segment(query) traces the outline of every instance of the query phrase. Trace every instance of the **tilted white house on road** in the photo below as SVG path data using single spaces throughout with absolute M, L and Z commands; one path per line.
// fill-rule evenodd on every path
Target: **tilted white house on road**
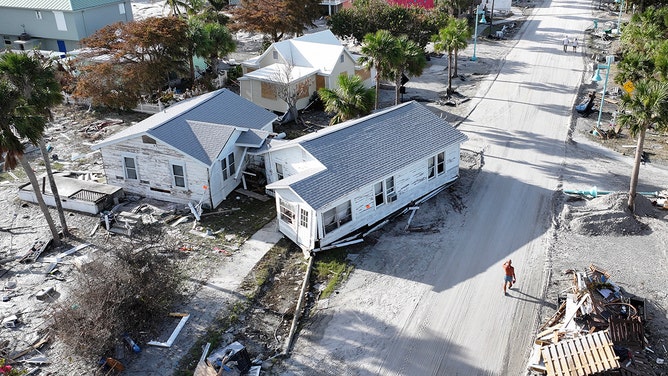
M 277 87 L 289 83 L 293 87 L 302 87 L 306 88 L 299 97 L 297 108 L 302 109 L 308 105 L 310 97 L 319 89 L 323 87 L 334 89 L 338 86 L 338 76 L 342 74 L 353 75 L 358 75 L 364 79 L 367 87 L 374 86 L 374 75 L 366 69 L 358 65 L 357 58 L 341 45 L 341 43 L 331 31 L 327 30 L 295 38 L 273 43 L 261 56 L 242 62 L 243 75 L 240 79 L 240 95 L 256 104 L 273 111 L 282 112 L 287 111 L 287 104 L 278 96 Z
M 269 190 L 275 194 L 280 231 L 306 251 L 318 250 L 364 227 L 370 227 L 436 189 L 458 178 L 461 145 L 467 137 L 419 103 L 412 101 L 362 118 L 341 123 L 290 141 L 271 140 L 263 150 Z
M 101 151 L 107 183 L 123 187 L 125 191 L 147 197 L 178 203 L 201 202 L 215 208 L 241 183 L 241 175 L 248 161 L 247 149 L 261 147 L 272 132 L 272 125 L 276 115 L 246 100 L 226 88 L 180 102 L 92 146 Z

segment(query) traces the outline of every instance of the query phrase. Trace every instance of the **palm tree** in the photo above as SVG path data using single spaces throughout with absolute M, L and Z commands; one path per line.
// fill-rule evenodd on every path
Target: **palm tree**
M 394 74 L 395 88 L 395 105 L 399 104 L 401 100 L 400 95 L 400 90 L 402 78 L 405 73 L 415 76 L 420 76 L 426 64 L 426 59 L 424 51 L 418 44 L 409 39 L 405 34 L 397 38 L 398 54 L 396 59 L 393 63 L 392 70 Z
M 190 8 L 190 4 L 188 0 L 166 0 L 163 8 L 169 8 L 168 16 L 172 16 L 175 17 L 180 16 L 184 14 L 187 14 Z
M 370 113 L 374 106 L 375 102 L 375 93 L 374 89 L 366 88 L 363 81 L 360 76 L 343 74 L 338 77 L 338 88 L 334 89 L 324 88 L 319 89 L 318 93 L 325 106 L 325 111 L 329 113 L 335 113 L 334 117 L 330 120 L 330 125 L 332 125 Z
M 633 212 L 637 187 L 645 134 L 648 128 L 652 126 L 658 129 L 665 130 L 668 126 L 668 83 L 664 82 L 660 82 L 654 79 L 641 79 L 635 86 L 635 90 L 630 94 L 624 93 L 621 98 L 620 113 L 618 120 L 620 125 L 629 127 L 630 134 L 637 139 L 634 163 L 630 184 L 628 204 L 629 209 Z
M 457 29 L 457 23 L 452 17 L 445 27 L 439 30 L 438 34 L 433 36 L 432 40 L 434 43 L 434 50 L 437 52 L 442 52 L 447 51 L 448 55 L 448 83 L 447 94 L 449 95 L 453 93 L 452 87 L 453 65 L 453 53 L 459 42 L 459 32 Z
M 468 41 L 472 36 L 472 32 L 468 24 L 468 19 L 462 18 L 460 19 L 454 19 L 455 28 L 456 32 L 456 37 L 454 45 L 454 71 L 453 75 L 456 76 L 458 75 L 458 51 L 467 47 Z
M 375 87 L 375 104 L 374 108 L 378 109 L 380 78 L 390 78 L 391 70 L 391 66 L 396 66 L 396 62 L 400 53 L 396 38 L 387 30 L 379 30 L 375 33 L 369 33 L 364 37 L 361 52 L 364 56 L 359 61 L 369 70 L 376 68 Z
M 37 56 L 24 53 L 6 53 L 0 57 L 0 79 L 3 83 L 2 95 L 0 99 L 2 103 L 0 118 L 0 154 L 5 154 L 6 169 L 14 169 L 20 162 L 30 181 L 37 200 L 51 231 L 54 245 L 58 246 L 60 242 L 59 235 L 52 218 L 42 196 L 40 187 L 33 170 L 24 155 L 24 147 L 22 139 L 40 147 L 47 167 L 47 172 L 50 172 L 50 163 L 44 146 L 43 135 L 51 115 L 50 107 L 62 101 L 62 96 L 59 85 L 52 70 L 44 66 Z M 53 176 L 49 173 L 49 180 L 65 236 L 68 232 L 62 207 Z

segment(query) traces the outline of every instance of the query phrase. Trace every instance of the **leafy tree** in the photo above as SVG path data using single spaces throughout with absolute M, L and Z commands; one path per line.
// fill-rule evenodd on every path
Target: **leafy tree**
M 323 102 L 327 113 L 335 113 L 329 124 L 332 125 L 351 119 L 369 114 L 373 108 L 375 103 L 375 93 L 374 89 L 366 88 L 361 77 L 354 75 L 351 76 L 343 74 L 338 77 L 338 88 L 334 89 L 324 88 L 319 89 L 318 94 Z
M 274 42 L 278 42 L 287 34 L 301 35 L 305 27 L 310 27 L 315 26 L 313 22 L 319 15 L 319 0 L 267 0 L 263 1 L 249 0 L 241 0 L 240 5 L 233 13 L 234 29 L 269 34 Z
M 213 69 L 217 75 L 218 59 L 232 52 L 236 49 L 236 45 L 230 32 L 226 27 L 216 22 L 209 22 L 203 17 L 193 16 L 188 19 L 189 57 L 190 78 L 192 82 L 195 82 L 193 56 L 199 56 L 207 59 L 207 65 Z
M 618 117 L 618 121 L 620 125 L 629 127 L 630 133 L 633 137 L 637 137 L 637 142 L 633 168 L 630 183 L 628 206 L 632 212 L 634 209 L 635 197 L 637 192 L 637 188 L 639 172 L 643 150 L 643 146 L 646 132 L 649 127 L 654 127 L 661 130 L 666 130 L 668 127 L 668 83 L 649 79 L 642 79 L 636 83 L 634 91 L 630 94 L 624 93 L 621 98 L 621 113 Z
M 43 138 L 48 122 L 51 117 L 50 108 L 63 100 L 58 82 L 53 71 L 47 66 L 43 64 L 39 57 L 25 53 L 13 53 L 9 52 L 0 56 L 0 155 L 5 154 L 5 168 L 14 169 L 19 162 L 29 178 L 39 206 L 44 215 L 52 235 L 54 245 L 60 245 L 60 238 L 48 208 L 45 203 L 36 176 L 24 154 L 23 140 L 40 147 L 47 169 L 49 180 L 65 236 L 68 232 L 66 222 L 55 182 L 51 173 L 50 164 L 44 145 Z
M 440 29 L 438 35 L 433 36 L 434 50 L 440 52 L 446 51 L 448 55 L 448 84 L 447 93 L 448 95 L 453 93 L 452 87 L 453 65 L 453 56 L 456 46 L 458 46 L 460 42 L 460 33 L 458 29 L 457 19 L 451 18 L 445 28 Z
M 446 19 L 443 14 L 433 10 L 429 10 L 419 7 L 406 7 L 398 5 L 392 5 L 382 0 L 369 0 L 367 1 L 356 1 L 353 7 L 341 10 L 332 16 L 328 22 L 331 30 L 334 34 L 342 38 L 351 36 L 361 42 L 366 35 L 381 30 L 387 30 L 394 36 L 405 34 L 423 48 L 427 45 L 432 35 L 437 33 L 439 28 L 444 26 Z
M 426 60 L 424 50 L 416 43 L 409 39 L 405 34 L 396 39 L 397 45 L 397 49 L 398 55 L 394 65 L 391 67 L 394 74 L 395 90 L 395 105 L 400 103 L 401 99 L 400 94 L 401 81 L 406 72 L 410 75 L 418 76 L 422 74 L 423 70 L 426 65 Z
M 458 75 L 458 51 L 467 47 L 468 45 L 468 40 L 472 37 L 472 32 L 468 24 L 468 21 L 464 18 L 458 18 L 453 20 L 455 25 L 456 37 L 454 47 L 454 70 L 453 75 L 456 76 Z
M 361 52 L 364 56 L 359 59 L 360 63 L 370 70 L 376 68 L 375 87 L 375 108 L 378 109 L 380 82 L 381 78 L 390 78 L 394 79 L 392 72 L 393 67 L 399 65 L 398 61 L 401 57 L 401 51 L 399 51 L 399 46 L 395 37 L 387 30 L 379 30 L 373 34 L 367 34 L 364 38 Z
M 79 97 L 91 99 L 94 105 L 101 105 L 117 109 L 127 109 L 135 107 L 141 96 L 156 93 L 167 84 L 170 74 L 182 74 L 187 72 L 189 53 L 188 24 L 181 18 L 150 18 L 140 21 L 125 23 L 118 23 L 107 26 L 82 41 L 88 51 L 80 56 L 78 66 L 80 74 L 74 94 Z
M 621 43 L 622 58 L 618 65 L 619 72 L 615 77 L 615 82 L 621 84 L 628 80 L 635 81 L 644 77 L 651 77 L 657 74 L 665 80 L 668 72 L 668 62 L 666 55 L 668 48 L 668 8 L 659 8 L 649 7 L 642 13 L 633 15 L 628 25 L 622 30 Z

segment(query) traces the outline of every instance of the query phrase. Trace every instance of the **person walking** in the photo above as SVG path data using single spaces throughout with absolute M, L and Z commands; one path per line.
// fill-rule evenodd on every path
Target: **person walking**
M 504 279 L 504 286 L 503 284 L 504 295 L 508 296 L 507 289 L 507 288 L 510 289 L 516 281 L 516 277 L 514 268 L 512 265 L 512 261 L 513 260 L 509 259 L 503 264 L 504 272 L 505 272 Z
M 568 47 L 570 43 L 568 36 L 565 36 L 563 40 L 563 48 L 564 52 L 567 52 Z
M 578 40 L 579 39 L 575 38 L 572 43 L 572 46 L 573 52 L 577 52 L 576 51 L 578 44 Z

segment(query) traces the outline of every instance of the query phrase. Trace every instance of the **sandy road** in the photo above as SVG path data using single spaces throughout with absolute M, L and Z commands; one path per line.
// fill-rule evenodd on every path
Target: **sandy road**
M 545 266 L 552 197 L 560 182 L 565 150 L 564 145 L 577 89 L 582 79 L 584 64 L 581 54 L 564 53 L 560 44 L 565 34 L 577 38 L 591 22 L 590 4 L 585 1 L 545 1 L 526 22 L 518 43 L 507 56 L 499 75 L 482 84 L 475 109 L 459 128 L 471 138 L 463 147 L 484 152 L 484 166 L 464 201 L 465 209 L 460 213 L 445 210 L 438 198 L 421 209 L 422 220 L 440 220 L 440 232 L 432 234 L 407 234 L 399 229 L 404 224 L 397 224 L 374 245 L 367 248 L 356 261 L 356 270 L 339 294 L 330 300 L 328 309 L 319 314 L 319 320 L 301 334 L 286 374 L 407 375 L 524 375 L 532 334 L 537 326 L 539 306 L 552 304 L 542 299 L 548 270 Z M 502 264 L 506 258 L 513 258 L 520 279 L 508 298 L 502 294 Z

